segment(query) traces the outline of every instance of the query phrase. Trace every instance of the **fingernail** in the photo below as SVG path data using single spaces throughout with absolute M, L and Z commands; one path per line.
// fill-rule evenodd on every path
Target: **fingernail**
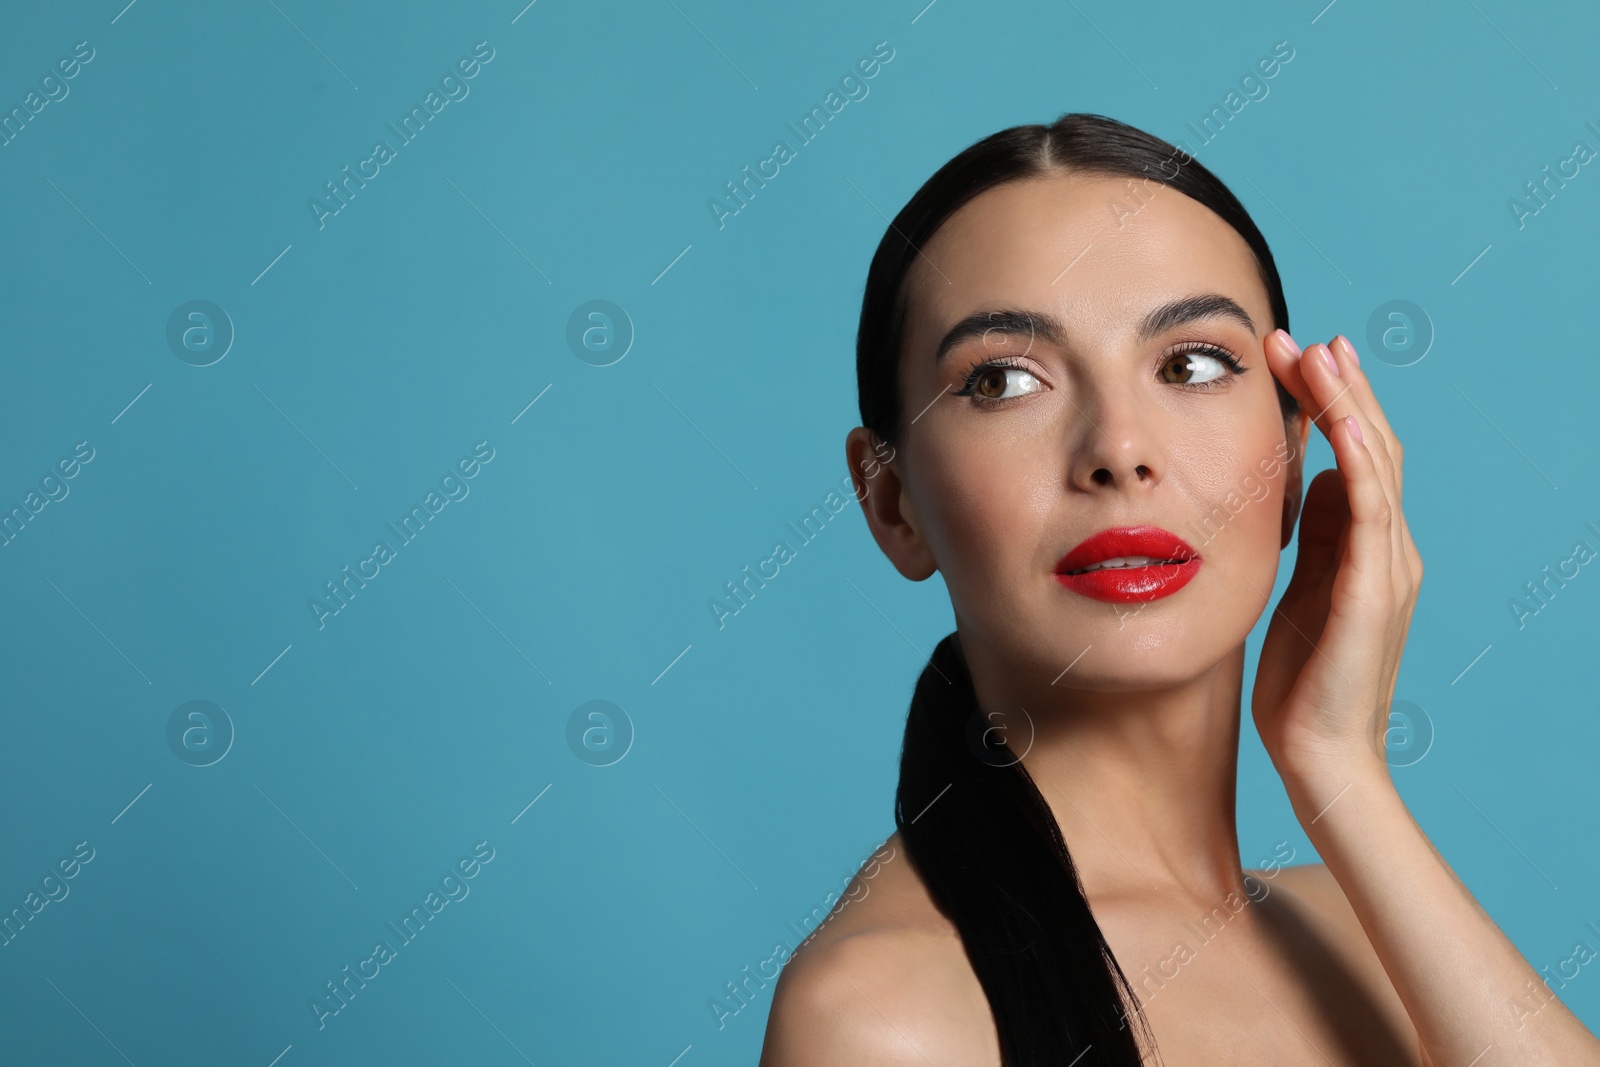
M 1274 331 L 1280 335 L 1282 339 L 1296 357 L 1300 356 L 1302 351 L 1288 332 L 1280 328 Z
M 1354 416 L 1346 416 L 1343 421 L 1348 425 L 1352 435 L 1358 443 L 1364 442 L 1364 437 L 1358 422 Z
M 1323 348 L 1323 354 L 1329 368 L 1336 377 L 1341 377 L 1337 362 L 1330 349 L 1326 345 Z
M 1359 367 L 1360 363 L 1359 356 L 1349 338 L 1341 334 L 1340 336 L 1343 340 L 1352 362 Z

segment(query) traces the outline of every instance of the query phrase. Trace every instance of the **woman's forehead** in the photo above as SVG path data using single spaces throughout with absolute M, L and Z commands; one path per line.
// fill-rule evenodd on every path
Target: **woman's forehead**
M 930 343 L 928 336 L 982 307 L 1044 307 L 1081 330 L 1124 332 L 1151 307 L 1200 292 L 1224 293 L 1246 308 L 1262 333 L 1271 328 L 1270 304 L 1252 252 L 1240 234 L 1209 209 L 1169 186 L 1117 177 L 1075 174 L 1010 182 L 982 193 L 953 214 L 922 249 L 907 281 L 911 312 L 907 341 L 920 347 Z

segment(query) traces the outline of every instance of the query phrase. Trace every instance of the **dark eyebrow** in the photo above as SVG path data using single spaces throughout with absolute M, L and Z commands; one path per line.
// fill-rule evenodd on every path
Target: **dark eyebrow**
M 1065 332 L 1061 323 L 1052 315 L 1045 312 L 1011 308 L 978 311 L 965 317 L 949 329 L 939 343 L 935 355 L 936 366 L 954 348 L 974 337 L 981 337 L 991 331 L 1026 334 L 1031 339 L 1037 338 L 1057 347 L 1065 347 Z
M 1149 340 L 1175 327 L 1195 320 L 1217 317 L 1232 318 L 1256 336 L 1256 327 L 1248 313 L 1233 299 L 1219 293 L 1207 293 L 1180 299 L 1155 308 L 1145 316 L 1140 325 L 1137 336 L 1140 342 Z
M 974 337 L 981 337 L 990 331 L 1019 333 L 1057 347 L 1064 347 L 1067 332 L 1060 320 L 1047 312 L 1014 308 L 981 310 L 967 316 L 951 327 L 940 341 L 935 354 L 935 365 L 939 363 L 950 350 Z M 1250 316 L 1236 301 L 1222 294 L 1210 293 L 1182 298 L 1154 308 L 1141 319 L 1136 336 L 1141 344 L 1177 326 L 1201 319 L 1223 317 L 1236 321 L 1256 336 L 1256 327 Z

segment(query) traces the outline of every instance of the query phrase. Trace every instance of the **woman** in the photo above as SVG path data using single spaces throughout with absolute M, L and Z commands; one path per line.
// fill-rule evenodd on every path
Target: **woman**
M 1402 451 L 1345 336 L 1301 350 L 1291 338 L 1281 282 L 1265 240 L 1234 196 L 1199 163 L 1164 141 L 1099 115 L 1069 114 L 1052 124 L 1008 128 L 962 151 L 920 189 L 882 237 L 867 280 L 856 353 L 862 424 L 847 435 L 847 456 L 871 534 L 900 574 L 915 581 L 942 573 L 958 623 L 921 672 L 908 715 L 896 809 L 897 832 L 785 967 L 774 995 L 763 1067 L 881 1064 L 1403 1064 L 1442 1067 L 1600 1064 L 1600 1043 L 1553 995 L 1436 853 L 1395 792 L 1383 754 L 1387 712 L 1423 567 L 1401 512 Z M 1245 640 L 1267 604 L 1298 518 L 1297 567 L 1269 625 L 1251 695 L 1252 718 L 1321 864 L 1242 871 L 1234 815 Z M 1303 452 L 1312 424 L 1329 440 L 1338 466 L 1312 479 L 1301 512 Z

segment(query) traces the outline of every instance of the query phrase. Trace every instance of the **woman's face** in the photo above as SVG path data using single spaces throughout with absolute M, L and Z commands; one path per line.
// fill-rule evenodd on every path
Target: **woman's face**
M 864 503 L 875 537 L 904 575 L 921 580 L 938 569 L 950 592 L 966 652 L 1037 681 L 1093 691 L 1150 688 L 1193 679 L 1239 647 L 1265 608 L 1300 497 L 1301 420 L 1284 421 L 1262 342 L 1274 327 L 1266 291 L 1245 240 L 1210 210 L 1167 186 L 1143 182 L 1141 199 L 1123 178 L 1053 176 L 1004 184 L 970 201 L 937 231 L 908 276 L 909 319 L 900 372 L 903 429 L 888 482 L 873 483 Z M 1101 530 L 1151 525 L 1180 536 L 1201 560 L 1184 568 L 1147 568 L 1136 600 L 1121 602 L 1055 573 L 1065 554 Z M 1152 598 L 1144 591 L 1187 569 L 1193 576 L 1175 592 Z M 867 455 L 863 430 L 852 434 L 851 459 Z

